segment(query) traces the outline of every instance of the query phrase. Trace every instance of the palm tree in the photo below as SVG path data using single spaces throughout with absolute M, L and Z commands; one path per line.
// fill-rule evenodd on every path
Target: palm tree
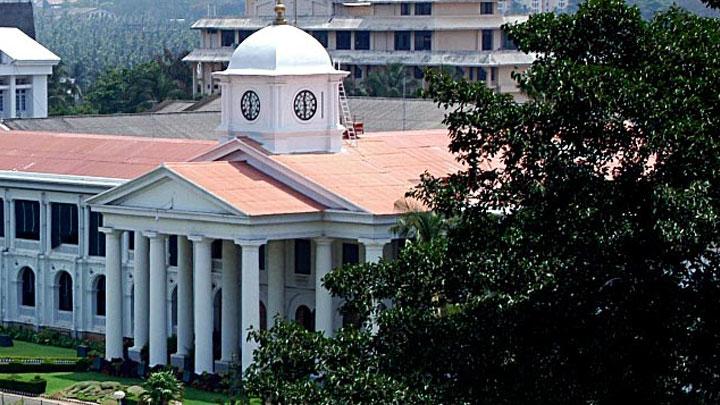
M 395 225 L 390 229 L 400 237 L 417 240 L 419 242 L 428 242 L 443 235 L 447 228 L 447 224 L 444 218 L 431 211 L 426 210 L 419 204 L 410 200 L 403 200 L 395 206 L 404 212 Z
M 405 66 L 398 64 L 392 64 L 381 69 L 369 73 L 365 82 L 368 95 L 375 97 L 414 97 L 420 85 L 419 81 L 408 75 Z

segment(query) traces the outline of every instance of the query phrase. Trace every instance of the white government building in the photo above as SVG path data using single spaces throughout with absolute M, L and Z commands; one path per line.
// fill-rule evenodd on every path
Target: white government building
M 43 118 L 48 116 L 48 101 L 47 86 L 48 76 L 52 74 L 52 68 L 60 62 L 60 58 L 17 28 L 9 27 L 0 27 L 0 119 L 17 118 Z
M 222 142 L 12 131 L 0 132 L 1 240 L 3 244 L 0 312 L 4 322 L 70 330 L 79 335 L 105 334 L 107 359 L 124 358 L 124 342 L 133 342 L 127 356 L 139 360 L 141 348 L 149 346 L 149 366 L 171 364 L 183 367 L 193 352 L 194 373 L 223 372 L 231 361 L 241 361 L 243 369 L 251 363 L 254 344 L 245 340 L 248 328 L 265 328 L 276 314 L 331 335 L 344 322 L 337 309 L 341 303 L 321 286 L 320 279 L 335 267 L 347 263 L 378 260 L 396 255 L 400 244 L 390 229 L 402 212 L 398 204 L 424 171 L 440 176 L 462 169 L 447 148 L 447 130 L 368 134 L 357 140 L 345 141 L 339 121 L 339 83 L 349 72 L 335 70 L 324 47 L 306 32 L 281 22 L 254 33 L 237 48 L 227 70 L 216 74 L 222 87 Z M 178 335 L 177 353 L 168 354 L 167 336 Z

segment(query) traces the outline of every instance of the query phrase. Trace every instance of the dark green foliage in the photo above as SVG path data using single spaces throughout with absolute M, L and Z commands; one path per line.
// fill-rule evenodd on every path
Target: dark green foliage
M 366 331 L 348 329 L 341 332 L 333 339 L 327 339 L 317 332 L 308 331 L 298 324 L 277 321 L 270 331 L 254 331 L 252 337 L 260 343 L 260 349 L 255 352 L 255 362 L 248 370 L 247 390 L 274 403 L 301 403 L 324 404 L 351 403 L 355 404 L 370 403 L 420 403 L 428 399 L 415 394 L 393 377 L 384 374 L 380 369 L 379 359 L 372 348 L 372 336 Z
M 145 111 L 151 108 L 155 103 L 168 99 L 188 98 L 190 90 L 187 80 L 191 77 L 188 65 L 180 65 L 179 58 L 175 57 L 167 51 L 163 57 L 137 66 L 133 68 L 118 68 L 109 70 L 100 76 L 90 88 L 87 93 L 85 99 L 92 110 L 100 114 L 119 113 L 132 113 Z
M 142 387 L 146 391 L 140 396 L 144 403 L 150 404 L 163 405 L 168 404 L 172 401 L 182 401 L 183 395 L 183 385 L 177 379 L 172 371 L 159 371 L 151 374 L 149 378 L 144 382 Z
M 31 380 L 27 381 L 16 378 L 0 378 L 0 389 L 9 390 L 11 391 L 37 395 L 44 394 L 47 386 L 47 381 L 37 376 Z
M 61 372 L 66 372 L 87 371 L 90 365 L 90 360 L 85 358 L 69 359 L 39 358 L 25 359 L 9 357 L 10 361 L 6 363 L 0 363 L 0 373 L 29 373 L 36 372 L 40 373 Z
M 443 180 L 425 176 L 413 196 L 451 222 L 445 236 L 407 245 L 397 261 L 341 268 L 327 276 L 324 285 L 347 302 L 342 311 L 370 320 L 377 316 L 378 334 L 344 331 L 331 340 L 282 324 L 257 337 L 263 346 L 249 381 L 259 394 L 287 403 L 329 401 L 352 402 L 339 387 L 375 393 L 377 386 L 355 383 L 372 373 L 388 397 L 358 402 L 406 402 L 409 395 L 436 403 L 523 404 L 717 403 L 720 399 L 720 258 L 715 249 L 720 236 L 720 20 L 701 18 L 673 7 L 646 22 L 638 11 L 617 0 L 590 0 L 574 15 L 534 15 L 525 24 L 505 28 L 522 50 L 540 54 L 531 69 L 517 79 L 533 100 L 521 105 L 481 84 L 458 81 L 444 75 L 430 74 L 428 95 L 446 110 L 451 149 L 467 168 Z M 334 367 L 322 367 L 329 352 L 343 360 Z M 395 305 L 377 314 L 379 301 L 392 301 Z M 323 376 L 322 384 L 314 383 L 310 375 Z

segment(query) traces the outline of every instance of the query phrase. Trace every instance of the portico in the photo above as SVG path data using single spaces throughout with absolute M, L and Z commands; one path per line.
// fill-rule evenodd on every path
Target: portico
M 123 358 L 121 281 L 119 277 L 119 258 L 121 254 L 120 232 L 133 231 L 135 236 L 133 287 L 135 297 L 133 311 L 134 324 L 130 357 L 138 361 L 143 346 L 148 345 L 150 367 L 169 364 L 167 345 L 167 294 L 169 271 L 166 258 L 166 243 L 171 235 L 177 235 L 177 352 L 172 354 L 172 364 L 181 368 L 188 364 L 186 357 L 193 353 L 194 374 L 226 371 L 231 362 L 239 362 L 245 370 L 251 363 L 255 343 L 246 339 L 248 330 L 261 328 L 260 321 L 261 288 L 260 263 L 265 262 L 266 303 L 268 323 L 275 314 L 284 315 L 287 307 L 288 241 L 299 239 L 312 241 L 312 274 L 292 276 L 310 278 L 314 299 L 315 329 L 330 335 L 339 327 L 337 308 L 330 294 L 321 284 L 321 279 L 334 267 L 342 263 L 342 257 L 338 257 L 333 245 L 346 240 L 348 231 L 331 233 L 327 230 L 337 225 L 319 220 L 317 214 L 294 217 L 294 225 L 279 221 L 287 218 L 273 217 L 258 219 L 238 217 L 229 223 L 228 218 L 221 222 L 193 221 L 182 222 L 177 218 L 191 213 L 157 209 L 135 210 L 128 216 L 129 207 L 107 205 L 96 208 L 104 213 L 107 256 L 106 260 L 107 290 L 106 359 Z M 219 238 L 222 248 L 220 293 L 222 297 L 220 357 L 217 361 L 213 355 L 216 350 L 213 334 L 213 289 L 211 243 Z M 360 245 L 364 248 L 366 260 L 374 261 L 383 256 L 383 248 L 390 242 L 390 234 L 383 239 L 363 239 Z M 264 259 L 260 258 L 261 246 L 265 246 Z M 209 213 L 194 212 L 198 217 Z

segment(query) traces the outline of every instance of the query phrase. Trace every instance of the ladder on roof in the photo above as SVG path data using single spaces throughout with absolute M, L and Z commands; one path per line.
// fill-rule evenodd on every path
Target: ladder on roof
M 350 141 L 354 143 L 357 139 L 357 134 L 355 130 L 354 122 L 351 115 L 346 93 L 344 87 L 342 80 L 339 84 L 339 98 L 341 110 L 341 124 L 346 128 L 347 138 Z

